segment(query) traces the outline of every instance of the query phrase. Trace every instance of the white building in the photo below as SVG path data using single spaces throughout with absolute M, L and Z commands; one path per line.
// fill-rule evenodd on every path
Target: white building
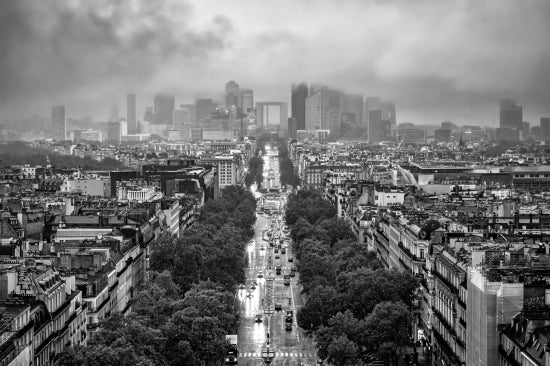
M 110 180 L 105 180 L 98 178 L 66 178 L 60 187 L 60 191 L 66 193 L 81 193 L 84 195 L 93 196 L 106 197 L 110 196 Z
M 396 204 L 402 205 L 404 202 L 405 193 L 403 191 L 392 189 L 383 189 L 379 191 L 375 187 L 374 194 L 374 204 L 377 206 L 390 206 Z
M 228 186 L 237 184 L 237 165 L 233 156 L 214 156 L 218 163 L 218 182 L 220 190 Z

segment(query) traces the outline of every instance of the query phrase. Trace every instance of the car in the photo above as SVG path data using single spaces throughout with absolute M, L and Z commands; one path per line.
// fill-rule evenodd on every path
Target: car
M 285 279 L 290 279 L 290 275 L 288 274 L 286 274 L 282 277 Z
M 276 254 L 275 257 L 275 259 L 280 259 L 280 255 L 278 254 Z
M 251 287 L 252 290 L 255 290 L 256 288 L 257 287 L 253 284 Z
M 276 303 L 274 307 L 275 310 L 277 311 L 281 311 L 282 309 L 282 304 L 278 303 Z
M 281 254 L 286 254 L 286 249 L 284 248 L 281 249 Z
M 262 321 L 263 323 L 263 315 L 261 314 L 257 314 L 255 318 L 255 322 L 261 323 Z
M 289 257 L 288 260 L 288 262 L 293 262 L 293 257 Z
M 263 272 L 261 271 L 259 271 L 258 274 L 258 278 L 263 278 L 264 276 Z
M 285 330 L 290 331 L 292 330 L 292 323 L 286 323 L 285 326 Z
M 291 271 L 289 275 L 291 277 L 295 277 L 295 271 Z
M 290 286 L 291 282 L 290 279 L 285 279 L 284 281 L 284 285 L 286 286 Z
M 274 250 L 274 253 L 279 253 L 279 251 L 276 247 Z
M 265 250 L 265 247 L 263 246 L 259 249 L 261 250 Z
M 288 321 L 288 318 L 292 319 L 293 315 L 293 310 L 286 310 L 286 317 Z

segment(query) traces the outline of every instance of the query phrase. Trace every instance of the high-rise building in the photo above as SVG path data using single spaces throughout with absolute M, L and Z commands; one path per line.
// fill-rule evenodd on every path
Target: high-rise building
M 107 122 L 105 127 L 106 135 L 105 133 L 106 139 L 107 141 L 114 142 L 120 142 L 122 133 L 121 128 L 121 123 L 119 122 Z
M 289 117 L 288 120 L 288 125 L 287 129 L 288 133 L 288 137 L 294 139 L 297 137 L 297 121 L 295 117 Z
M 182 106 L 180 109 L 175 109 L 173 113 L 173 127 L 176 129 L 181 129 L 183 126 L 191 123 L 191 110 Z
M 500 102 L 500 128 L 507 128 L 520 129 L 523 121 L 523 108 L 517 104 L 516 100 L 510 99 L 502 99 Z
M 256 122 L 258 128 L 262 128 L 268 130 L 275 130 L 282 129 L 286 130 L 288 126 L 288 103 L 284 102 L 256 102 Z
M 391 137 L 391 129 L 390 120 L 382 120 L 382 111 L 378 110 L 371 110 L 369 113 L 368 138 L 369 143 L 375 143 L 389 140 Z
M 212 115 L 216 110 L 217 106 L 212 99 L 196 99 L 196 119 L 197 123 L 206 123 L 210 121 Z
M 60 141 L 66 139 L 66 134 L 67 126 L 65 106 L 63 105 L 57 105 L 52 107 L 51 119 L 52 133 L 52 137 L 56 140 Z
M 291 116 L 295 118 L 296 122 L 297 130 L 305 130 L 305 107 L 306 99 L 308 96 L 308 87 L 306 83 L 301 83 L 299 84 L 292 84 L 291 89 Z
M 322 88 L 315 93 L 307 97 L 306 102 L 306 113 L 305 130 L 329 130 L 331 135 L 337 135 L 339 131 L 340 123 L 339 119 L 340 115 L 339 103 L 340 101 L 340 94 L 338 91 Z
M 390 121 L 390 126 L 395 128 L 396 124 L 396 113 L 395 106 L 393 102 L 386 101 L 381 103 L 380 108 L 382 112 L 382 119 Z
M 173 125 L 173 113 L 175 105 L 174 99 L 174 95 L 165 95 L 161 94 L 154 97 L 154 120 L 155 124 Z
M 362 125 L 363 119 L 363 95 L 340 93 L 340 123 L 344 122 L 357 124 L 358 126 Z
M 365 126 L 369 126 L 370 119 L 370 112 L 373 111 L 377 110 L 381 110 L 381 103 L 379 98 L 377 97 L 367 97 L 365 101 L 365 115 L 364 120 Z
M 230 81 L 226 83 L 225 88 L 225 105 L 228 109 L 232 107 L 233 106 L 238 107 L 239 105 L 239 84 L 234 81 Z
M 128 133 L 130 134 L 134 134 L 138 133 L 136 114 L 136 95 L 134 94 L 127 94 L 127 115 Z
M 246 115 L 247 114 L 249 110 L 254 108 L 254 100 L 253 91 L 250 89 L 244 89 L 240 91 L 241 99 L 241 110 L 244 115 Z

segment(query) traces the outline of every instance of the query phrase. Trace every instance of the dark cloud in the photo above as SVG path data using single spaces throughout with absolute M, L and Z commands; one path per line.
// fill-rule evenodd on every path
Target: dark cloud
M 437 123 L 443 120 L 494 125 L 498 118 L 498 98 L 515 97 L 526 109 L 525 119 L 533 122 L 543 115 L 550 116 L 550 49 L 547 38 L 550 33 L 550 2 L 546 0 L 519 1 L 513 0 L 497 0 L 448 2 L 439 0 L 399 1 L 350 0 L 343 2 L 325 0 L 307 1 L 240 1 L 204 0 L 193 2 L 174 0 L 153 1 L 147 0 L 58 0 L 46 1 L 24 0 L 0 0 L 0 43 L 4 57 L 0 58 L 0 117 L 37 112 L 48 114 L 49 106 L 55 103 L 65 103 L 74 115 L 106 116 L 112 103 L 124 107 L 124 94 L 129 90 L 136 91 L 144 100 L 157 92 L 174 92 L 181 101 L 188 101 L 195 96 L 219 96 L 226 80 L 237 80 L 241 85 L 255 89 L 255 100 L 288 100 L 290 82 L 300 80 L 321 83 L 364 95 L 378 95 L 396 102 L 400 121 Z
M 56 1 L 10 0 L 2 2 L 0 13 L 1 31 L 0 38 L 5 57 L 0 58 L 0 74 L 2 109 L 13 113 L 21 112 L 21 107 L 36 105 L 40 108 L 55 103 L 65 102 L 83 106 L 107 101 L 117 94 L 123 95 L 129 88 L 145 89 L 162 87 L 149 84 L 171 64 L 177 62 L 182 67 L 192 67 L 194 63 L 205 62 L 211 53 L 223 49 L 225 32 L 231 28 L 231 21 L 219 16 L 199 30 L 189 27 L 187 23 L 193 9 L 185 2 L 115 1 Z M 93 111 L 83 110 L 87 114 Z

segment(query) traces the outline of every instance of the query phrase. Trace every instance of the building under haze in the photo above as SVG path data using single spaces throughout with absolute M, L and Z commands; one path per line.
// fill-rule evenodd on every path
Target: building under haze
M 369 112 L 368 138 L 368 141 L 373 144 L 378 142 L 387 141 L 391 139 L 391 125 L 389 120 L 382 119 L 382 110 L 373 110 Z
M 363 95 L 353 94 L 340 93 L 340 105 L 339 103 L 340 120 L 341 124 L 344 120 L 349 123 L 353 123 L 359 126 L 363 124 Z
M 380 110 L 381 112 L 381 103 L 379 98 L 377 97 L 367 97 L 365 101 L 365 119 L 364 121 L 366 126 L 369 126 L 370 118 L 370 112 L 373 111 Z
M 297 130 L 305 130 L 305 108 L 306 100 L 308 96 L 308 87 L 306 83 L 301 83 L 299 84 L 292 84 L 291 89 L 291 116 L 295 118 L 296 122 Z
M 329 130 L 331 135 L 338 134 L 340 123 L 339 119 L 340 115 L 339 105 L 340 99 L 340 92 L 326 88 L 321 88 L 316 92 L 306 98 L 306 109 L 305 118 L 306 116 L 305 127 L 306 130 Z
M 288 104 L 285 102 L 256 102 L 256 118 L 257 128 L 268 130 L 277 130 L 281 129 L 286 130 L 288 125 Z
M 288 125 L 287 129 L 288 135 L 289 138 L 296 139 L 297 135 L 297 122 L 295 117 L 289 117 L 288 120 Z
M 173 95 L 165 95 L 161 94 L 154 97 L 154 124 L 173 125 L 173 112 L 175 108 L 175 103 Z
M 249 112 L 248 111 L 253 109 L 254 107 L 254 98 L 253 91 L 250 89 L 245 89 L 241 90 L 240 95 L 241 105 L 240 105 L 242 113 L 245 115 Z
M 217 105 L 212 99 L 204 98 L 206 99 L 196 99 L 196 119 L 197 123 L 208 123 L 211 119 L 212 114 L 216 111 Z
M 233 106 L 238 107 L 239 105 L 239 84 L 234 81 L 230 81 L 226 83 L 225 88 L 225 104 L 226 108 L 230 109 Z
M 391 127 L 395 127 L 396 125 L 396 111 L 395 106 L 393 102 L 386 101 L 381 103 L 380 108 L 380 109 L 382 113 L 382 119 L 385 120 L 389 121 Z
M 502 99 L 500 102 L 500 128 L 510 128 L 521 129 L 521 125 L 523 121 L 523 108 L 517 104 L 516 100 L 512 99 Z
M 126 102 L 127 108 L 127 116 L 126 118 L 128 126 L 128 133 L 130 134 L 134 134 L 138 133 L 137 121 L 136 114 L 136 95 L 134 94 L 127 94 L 127 98 Z
M 51 129 L 52 138 L 56 140 L 61 141 L 66 139 L 66 133 L 67 127 L 65 105 L 57 105 L 52 107 L 51 119 L 51 123 L 52 131 Z

